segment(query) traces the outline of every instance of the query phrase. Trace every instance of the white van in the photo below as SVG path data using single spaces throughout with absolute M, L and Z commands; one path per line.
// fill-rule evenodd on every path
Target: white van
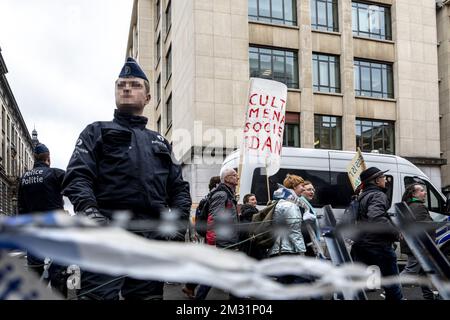
M 282 151 L 281 166 L 279 171 L 269 178 L 270 196 L 277 188 L 277 183 L 282 183 L 287 173 L 298 175 L 312 182 L 316 190 L 316 194 L 312 204 L 319 212 L 322 207 L 329 204 L 333 207 L 337 220 L 341 216 L 345 208 L 349 205 L 353 191 L 347 173 L 347 167 L 354 156 L 356 152 L 316 149 L 284 147 Z M 394 204 L 400 202 L 406 186 L 415 181 L 422 181 L 426 187 L 428 195 L 427 200 L 427 206 L 432 216 L 435 221 L 450 221 L 448 210 L 449 204 L 443 194 L 431 183 L 429 178 L 418 168 L 409 161 L 398 156 L 370 153 L 363 153 L 367 167 L 375 166 L 382 170 L 389 170 L 386 174 L 388 181 L 388 196 L 391 202 L 390 212 L 394 211 Z M 266 205 L 268 197 L 265 169 L 260 165 L 250 165 L 241 173 L 239 199 L 243 199 L 245 194 L 252 193 L 256 195 L 259 205 Z M 437 230 L 437 244 L 444 250 L 450 252 L 450 227 L 444 227 Z M 239 165 L 239 149 L 229 155 L 223 162 L 222 168 L 229 167 L 237 169 Z

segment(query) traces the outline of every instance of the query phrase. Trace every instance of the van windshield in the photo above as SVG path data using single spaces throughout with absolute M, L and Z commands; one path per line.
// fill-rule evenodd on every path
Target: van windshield
M 274 191 L 278 188 L 277 183 L 282 184 L 287 174 L 294 174 L 300 176 L 304 179 L 312 182 L 316 191 L 315 197 L 311 203 L 314 207 L 322 207 L 329 204 L 334 208 L 346 208 L 350 202 L 353 190 L 346 172 L 336 172 L 312 170 L 286 169 L 280 169 L 277 174 L 269 177 L 270 196 L 272 197 Z M 266 205 L 268 200 L 266 176 L 263 168 L 256 168 L 253 175 L 251 192 L 255 194 L 259 205 Z

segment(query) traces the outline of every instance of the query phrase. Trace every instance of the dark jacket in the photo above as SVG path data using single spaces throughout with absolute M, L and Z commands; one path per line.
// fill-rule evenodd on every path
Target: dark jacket
M 207 224 L 206 242 L 210 245 L 214 245 L 221 248 L 227 247 L 239 243 L 239 236 L 237 208 L 237 202 L 233 191 L 228 186 L 221 182 L 216 188 L 212 190 L 209 196 L 209 212 Z M 221 222 L 224 226 L 230 228 L 230 233 L 223 236 L 221 236 L 216 233 L 216 229 Z M 232 249 L 239 249 L 236 247 L 232 247 Z
M 378 230 L 374 232 L 367 231 L 361 232 L 355 242 L 361 245 L 370 246 L 391 245 L 398 240 L 398 232 L 392 224 L 387 212 L 390 206 L 388 198 L 384 190 L 374 185 L 370 185 L 366 188 L 365 188 L 359 196 L 361 213 L 358 223 L 360 222 L 368 226 L 372 225 Z M 386 230 L 381 233 L 380 234 L 379 229 Z
M 46 163 L 40 162 L 36 162 L 32 170 L 27 171 L 21 178 L 18 190 L 18 210 L 19 214 L 40 212 L 52 210 L 59 210 L 64 208 L 63 198 L 61 194 L 62 187 L 62 183 L 64 176 L 64 170 L 49 167 Z
M 187 221 L 190 212 L 191 202 L 188 183 L 183 180 L 181 166 L 173 162 L 170 144 L 160 135 L 156 132 L 146 129 L 147 118 L 121 113 L 116 109 L 113 121 L 105 122 L 96 122 L 87 126 L 80 135 L 69 163 L 63 184 L 63 192 L 73 204 L 75 211 L 81 211 L 89 207 L 98 207 L 102 213 L 117 209 L 132 210 L 137 218 L 158 218 L 162 210 L 169 207 L 180 211 L 183 219 Z
M 408 201 L 409 208 L 410 208 L 414 216 L 415 220 L 416 221 L 420 223 L 421 222 L 433 222 L 433 219 L 431 217 L 427 208 L 424 204 L 423 202 L 415 201 L 412 202 Z M 409 247 L 404 240 L 401 240 L 400 243 L 401 253 L 408 254 L 406 255 L 411 255 L 412 253 Z M 427 232 L 433 240 L 434 241 L 436 237 L 435 231 L 434 229 Z
M 241 207 L 241 213 L 239 217 L 240 222 L 247 223 L 251 222 L 254 214 L 258 213 L 258 209 L 255 207 L 249 204 L 243 204 Z
M 252 221 L 252 218 L 254 214 L 258 213 L 258 209 L 250 204 L 243 204 L 240 209 L 239 222 L 239 242 L 243 242 L 239 246 L 240 251 L 244 252 L 253 257 L 251 250 L 256 246 L 251 246 L 251 242 L 252 241 L 248 240 L 250 236 L 249 231 L 250 225 Z

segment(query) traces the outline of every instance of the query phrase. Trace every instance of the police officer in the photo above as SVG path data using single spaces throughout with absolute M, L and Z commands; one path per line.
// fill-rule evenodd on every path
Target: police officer
M 64 210 L 64 205 L 63 198 L 61 194 L 64 175 L 64 170 L 50 167 L 50 153 L 48 148 L 43 144 L 38 144 L 34 150 L 34 164 L 33 169 L 26 172 L 21 178 L 18 190 L 18 213 L 22 214 L 37 213 L 54 210 Z M 67 285 L 65 285 L 64 272 L 64 267 L 51 263 L 49 270 L 49 276 L 51 281 L 52 287 L 60 291 L 62 294 L 66 294 Z M 44 260 L 27 253 L 27 261 L 29 268 L 35 272 L 41 277 L 44 272 Z
M 144 72 L 133 58 L 128 58 L 115 84 L 116 108 L 113 121 L 95 122 L 87 126 L 80 135 L 69 163 L 63 185 L 63 193 L 70 199 L 76 212 L 81 212 L 101 224 L 108 224 L 115 210 L 127 210 L 133 212 L 133 219 L 157 219 L 169 209 L 179 212 L 186 231 L 191 205 L 191 200 L 188 183 L 183 180 L 181 166 L 173 162 L 171 147 L 167 140 L 156 132 L 146 129 L 148 119 L 142 115 L 144 108 L 150 101 L 150 88 L 148 80 Z M 106 275 L 82 272 L 80 298 L 107 300 L 119 298 L 119 290 L 125 299 L 162 299 L 164 282 L 146 281 L 129 278 L 119 279 Z M 180 232 L 169 239 L 155 231 L 139 232 L 139 235 L 152 239 L 184 241 L 184 235 Z

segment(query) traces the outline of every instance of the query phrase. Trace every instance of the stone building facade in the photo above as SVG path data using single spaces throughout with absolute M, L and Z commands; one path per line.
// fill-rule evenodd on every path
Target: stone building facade
M 165 135 L 173 143 L 177 156 L 183 163 L 185 177 L 191 184 L 194 201 L 198 201 L 206 192 L 209 177 L 218 174 L 222 157 L 241 145 L 238 136 L 243 126 L 249 77 L 262 77 L 284 82 L 289 86 L 284 144 L 296 147 L 353 150 L 359 147 L 364 151 L 394 154 L 407 158 L 420 167 L 431 179 L 437 188 L 441 188 L 441 166 L 447 162 L 441 155 L 439 89 L 436 11 L 435 0 L 412 1 L 405 0 L 354 1 L 346 0 L 135 0 L 126 54 L 137 58 L 143 66 L 151 82 L 153 99 L 146 112 L 150 119 L 149 126 Z
M 449 159 L 450 157 L 450 1 L 441 1 L 437 1 L 437 22 L 438 50 L 439 72 L 439 95 L 440 109 L 441 135 L 441 150 L 444 158 Z M 450 194 L 450 163 L 448 163 L 442 167 L 442 184 L 444 193 Z
M 0 151 L 0 215 L 12 215 L 17 213 L 17 190 L 19 179 L 24 172 L 32 167 L 33 163 L 32 152 L 32 140 L 6 77 L 8 70 L 0 50 L 0 101 L 1 117 L 0 122 L 1 134 Z

